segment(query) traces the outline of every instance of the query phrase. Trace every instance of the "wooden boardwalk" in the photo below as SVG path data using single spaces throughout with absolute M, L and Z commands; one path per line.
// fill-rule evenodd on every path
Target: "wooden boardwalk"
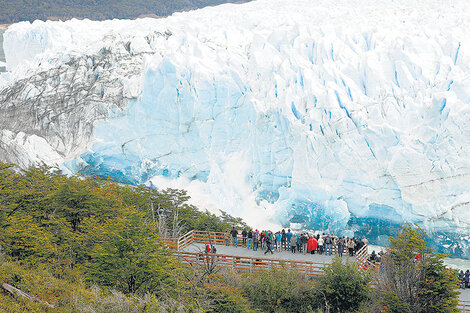
M 259 271 L 271 268 L 291 268 L 299 270 L 307 276 L 318 276 L 323 275 L 325 266 L 331 263 L 336 252 L 333 248 L 332 256 L 304 254 L 292 254 L 286 251 L 280 252 L 276 252 L 272 255 L 264 255 L 264 251 L 260 250 L 256 251 L 249 250 L 243 246 L 242 238 L 239 236 L 238 244 L 237 248 L 231 245 L 226 246 L 225 233 L 216 232 L 192 231 L 177 239 L 165 239 L 168 245 L 176 250 L 174 254 L 182 263 L 189 264 L 202 264 L 209 261 L 208 255 L 204 253 L 204 248 L 206 244 L 215 245 L 218 250 L 216 256 L 210 255 L 211 259 L 220 267 L 241 271 L 248 271 L 252 272 Z M 356 262 L 357 266 L 364 269 L 364 259 L 358 262 L 358 258 L 355 257 L 350 260 Z M 363 257 L 367 257 L 367 248 L 365 247 L 359 251 L 357 255 Z
M 174 250 L 174 256 L 184 264 L 201 266 L 211 263 L 219 267 L 240 271 L 255 272 L 273 268 L 280 268 L 295 269 L 309 277 L 320 276 L 324 274 L 324 269 L 332 260 L 332 256 L 318 255 L 314 255 L 292 254 L 286 251 L 265 256 L 261 250 L 255 251 L 242 247 L 242 239 L 239 235 L 238 242 L 238 247 L 226 246 L 225 233 L 198 231 L 191 231 L 177 239 L 167 238 L 163 238 L 169 247 Z M 367 262 L 368 254 L 366 246 L 357 252 L 354 258 L 349 259 L 349 261 L 354 261 L 359 269 L 378 271 L 380 265 L 372 265 Z M 463 313 L 470 312 L 470 290 L 461 291 L 458 309 Z M 218 250 L 216 254 L 207 254 L 203 252 L 206 244 L 215 245 Z M 333 251 L 332 255 L 336 255 L 336 251 Z M 346 254 L 343 258 L 347 259 Z

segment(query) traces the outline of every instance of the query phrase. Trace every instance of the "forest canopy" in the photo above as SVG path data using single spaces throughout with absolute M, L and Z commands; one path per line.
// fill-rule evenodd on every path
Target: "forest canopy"
M 23 21 L 28 21 L 54 19 L 86 18 L 94 20 L 115 19 L 130 19 L 145 15 L 167 16 L 178 11 L 184 11 L 230 2 L 236 2 L 229 0 L 185 0 L 181 1 L 163 0 L 53 0 L 55 1 L 47 0 L 0 0 L 0 24 L 8 24 Z M 237 2 L 247 2 L 244 0 Z

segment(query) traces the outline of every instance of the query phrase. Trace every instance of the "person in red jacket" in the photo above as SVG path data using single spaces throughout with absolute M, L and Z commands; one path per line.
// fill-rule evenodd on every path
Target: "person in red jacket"
M 206 244 L 205 251 L 205 253 L 210 253 L 211 252 L 211 248 L 209 244 Z
M 317 249 L 318 245 L 318 242 L 312 235 L 307 242 L 307 250 L 312 254 L 314 254 Z

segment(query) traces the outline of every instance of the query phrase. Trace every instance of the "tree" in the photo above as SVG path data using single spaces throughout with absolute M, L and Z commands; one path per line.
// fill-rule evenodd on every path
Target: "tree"
M 92 280 L 107 286 L 114 287 L 121 291 L 128 293 L 135 293 L 156 292 L 168 284 L 172 284 L 170 272 L 176 269 L 176 261 L 169 255 L 166 247 L 158 238 L 155 227 L 142 223 L 143 214 L 133 211 L 128 211 L 125 216 L 116 219 L 97 230 L 101 233 L 100 239 L 91 252 L 91 259 L 87 268 L 88 277 Z
M 336 257 L 331 265 L 325 269 L 325 275 L 320 278 L 319 289 L 323 293 L 327 303 L 332 312 L 354 312 L 358 310 L 361 305 L 369 299 L 369 285 L 371 278 L 370 274 L 362 271 L 357 268 L 353 262 L 347 262 L 343 264 L 341 258 Z
M 0 235 L 0 242 L 3 247 L 5 253 L 13 259 L 33 264 L 44 263 L 54 259 L 54 255 L 53 236 L 43 228 L 42 228 L 35 224 L 31 218 L 27 216 L 16 216 L 9 219 L 9 225 L 5 227 Z
M 433 252 L 431 248 L 427 247 L 424 239 L 426 235 L 422 228 L 414 228 L 408 224 L 402 227 L 402 231 L 396 238 L 390 237 L 390 247 L 387 254 L 383 257 L 382 268 L 378 275 L 375 297 L 376 311 L 384 312 L 445 313 L 458 312 L 457 306 L 458 300 L 455 288 L 457 281 L 451 270 L 446 269 L 443 262 L 445 255 Z

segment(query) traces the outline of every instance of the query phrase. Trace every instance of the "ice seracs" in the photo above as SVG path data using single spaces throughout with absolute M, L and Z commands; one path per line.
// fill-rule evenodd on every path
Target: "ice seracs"
M 178 186 L 189 190 L 198 204 L 213 210 L 220 208 L 258 224 L 268 221 L 334 231 L 349 235 L 366 233 L 378 244 L 402 222 L 414 222 L 426 228 L 444 252 L 470 257 L 470 193 L 466 187 L 470 182 L 470 89 L 469 84 L 470 4 L 465 1 L 303 1 L 260 0 L 238 5 L 231 4 L 178 14 L 165 19 L 118 20 L 101 22 L 83 21 L 18 23 L 8 28 L 4 43 L 9 73 L 0 78 L 1 159 L 27 166 L 29 160 L 57 163 L 67 171 L 110 176 L 123 182 Z M 21 138 L 34 138 L 34 144 Z

